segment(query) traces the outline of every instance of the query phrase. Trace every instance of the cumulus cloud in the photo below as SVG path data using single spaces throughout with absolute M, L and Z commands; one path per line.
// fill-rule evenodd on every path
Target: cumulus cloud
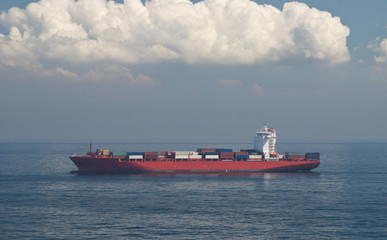
M 294 58 L 318 60 L 331 63 L 338 63 L 348 61 L 350 57 L 345 41 L 349 35 L 349 28 L 341 23 L 340 18 L 298 2 L 285 3 L 282 11 L 270 5 L 261 5 L 249 0 L 205 0 L 195 3 L 188 0 L 153 0 L 143 3 L 139 0 L 125 0 L 123 4 L 104 0 L 41 0 L 29 4 L 25 9 L 13 8 L 0 14 L 0 23 L 9 30 L 9 34 L 0 34 L 0 62 L 8 66 L 17 65 L 27 69 L 31 68 L 31 62 L 58 60 L 74 64 L 102 61 L 121 64 L 148 63 L 167 60 L 180 60 L 191 64 L 207 62 L 219 64 L 248 64 L 286 60 Z M 62 74 L 74 78 L 69 72 L 59 69 Z
M 386 66 L 387 58 L 387 39 L 376 38 L 376 39 L 370 42 L 367 46 L 367 48 L 372 50 L 374 53 L 374 58 L 375 64 L 370 66 L 369 69 L 370 79 L 375 80 L 377 80 L 387 82 L 387 70 Z
M 375 55 L 374 54 L 374 59 L 376 63 L 385 63 L 387 60 L 387 39 L 382 39 L 378 38 L 367 45 L 368 48 L 373 50 Z

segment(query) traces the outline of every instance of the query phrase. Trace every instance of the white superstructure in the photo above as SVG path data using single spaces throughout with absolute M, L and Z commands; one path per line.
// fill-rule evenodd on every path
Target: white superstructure
M 254 137 L 254 150 L 257 152 L 263 152 L 265 156 L 266 160 L 268 158 L 277 158 L 277 155 L 275 151 L 276 137 L 276 133 L 275 129 L 267 127 L 265 124 L 264 127 L 259 131 L 257 131 L 255 136 Z

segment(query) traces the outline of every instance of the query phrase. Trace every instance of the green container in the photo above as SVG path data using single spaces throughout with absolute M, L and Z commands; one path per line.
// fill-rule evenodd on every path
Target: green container
M 303 155 L 301 153 L 297 152 L 288 152 L 287 155 L 290 156 L 296 156 Z
M 125 152 L 113 152 L 113 156 L 125 156 L 128 154 Z

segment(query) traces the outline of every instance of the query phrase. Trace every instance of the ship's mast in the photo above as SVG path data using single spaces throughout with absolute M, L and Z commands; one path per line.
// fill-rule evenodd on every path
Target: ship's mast
M 254 150 L 257 152 L 263 152 L 265 156 L 265 158 L 270 158 L 270 153 L 275 153 L 276 136 L 276 132 L 275 129 L 267 127 L 265 124 L 264 127 L 259 131 L 257 131 L 255 136 L 254 137 Z

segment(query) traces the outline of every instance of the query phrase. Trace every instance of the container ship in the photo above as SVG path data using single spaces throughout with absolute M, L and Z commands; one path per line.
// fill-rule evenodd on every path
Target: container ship
M 84 174 L 107 173 L 124 173 L 175 172 L 248 172 L 255 171 L 278 172 L 285 172 L 308 171 L 318 167 L 320 163 L 320 153 L 309 153 L 303 154 L 296 152 L 287 152 L 283 155 L 275 152 L 276 137 L 276 133 L 275 129 L 264 126 L 261 130 L 257 131 L 254 137 L 254 149 L 244 149 L 235 152 L 231 149 L 219 148 L 199 148 L 195 151 L 170 151 L 148 152 L 111 152 L 107 149 L 97 149 L 93 153 L 92 146 L 90 142 L 90 150 L 85 156 L 78 156 L 74 155 L 69 157 L 78 168 L 74 173 Z

